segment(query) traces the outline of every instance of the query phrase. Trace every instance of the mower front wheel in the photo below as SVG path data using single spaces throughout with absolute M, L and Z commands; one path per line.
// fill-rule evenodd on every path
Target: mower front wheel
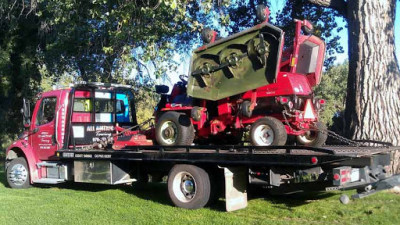
M 195 134 L 194 133 L 194 128 L 189 117 L 185 114 L 171 111 L 172 112 L 167 112 L 162 115 L 157 122 L 156 127 L 156 139 L 157 143 L 163 146 L 190 145 L 193 143 Z
M 285 145 L 287 138 L 287 133 L 285 128 L 282 122 L 276 118 L 270 117 L 266 117 L 259 119 L 251 126 L 250 135 L 250 140 L 253 146 L 278 146 Z

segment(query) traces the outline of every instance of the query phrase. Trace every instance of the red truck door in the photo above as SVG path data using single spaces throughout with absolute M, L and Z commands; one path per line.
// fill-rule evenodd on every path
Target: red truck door
M 30 136 L 31 144 L 36 152 L 40 160 L 47 160 L 54 155 L 56 150 L 58 150 L 58 146 L 56 142 L 55 132 L 56 110 L 58 103 L 58 97 L 56 92 L 48 92 L 43 94 L 42 98 L 37 102 L 34 110 L 32 123 L 31 128 L 34 133 Z

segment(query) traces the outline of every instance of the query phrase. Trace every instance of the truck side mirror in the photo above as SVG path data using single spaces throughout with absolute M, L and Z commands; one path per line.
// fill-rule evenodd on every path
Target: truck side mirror
M 22 116 L 23 114 L 23 119 L 24 127 L 28 128 L 30 125 L 30 119 L 31 115 L 30 108 L 30 101 L 24 98 L 23 99 L 23 108 L 21 110 Z

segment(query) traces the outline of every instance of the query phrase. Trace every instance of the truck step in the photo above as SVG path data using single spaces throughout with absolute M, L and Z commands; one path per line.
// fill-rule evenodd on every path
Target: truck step
M 57 167 L 60 163 L 61 162 L 53 161 L 42 161 L 44 162 L 37 163 L 38 168 L 43 167 Z
M 33 180 L 33 183 L 46 184 L 56 184 L 65 182 L 65 180 L 63 179 L 46 178 L 45 178 L 43 178 L 39 179 Z

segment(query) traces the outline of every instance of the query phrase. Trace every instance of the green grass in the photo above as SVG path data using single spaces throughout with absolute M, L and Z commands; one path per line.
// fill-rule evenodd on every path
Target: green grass
M 136 224 L 285 224 L 400 224 L 400 195 L 386 192 L 379 193 L 364 199 L 353 201 L 347 205 L 340 204 L 338 200 L 340 192 L 300 195 L 285 197 L 278 197 L 264 196 L 250 199 L 248 208 L 230 213 L 224 211 L 224 202 L 221 200 L 211 207 L 198 210 L 187 210 L 173 207 L 168 198 L 166 185 L 161 183 L 154 183 L 130 186 L 111 186 L 72 184 L 57 186 L 43 186 L 22 190 L 10 189 L 5 186 L 4 172 L 0 172 L 0 224 Z M 350 195 L 354 192 L 345 192 Z

